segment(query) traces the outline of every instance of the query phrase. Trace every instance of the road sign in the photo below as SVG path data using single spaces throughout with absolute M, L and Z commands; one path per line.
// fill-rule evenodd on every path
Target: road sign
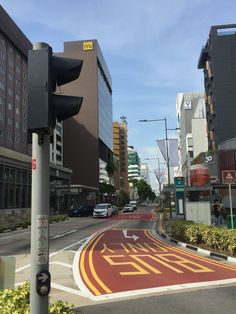
M 234 170 L 226 170 L 222 171 L 222 182 L 225 184 L 235 184 L 236 182 L 236 171 Z

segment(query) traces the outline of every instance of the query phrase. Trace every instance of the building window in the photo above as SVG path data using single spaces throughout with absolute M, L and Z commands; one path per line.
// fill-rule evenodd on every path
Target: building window
M 12 58 L 9 58 L 8 63 L 10 67 L 13 67 L 14 63 Z
M 6 42 L 4 37 L 2 36 L 4 35 L 1 35 L 1 40 L 0 38 L 2 45 L 3 43 L 4 47 Z
M 15 125 L 18 130 L 19 128 L 19 121 L 18 123 L 17 120 Z
M 8 102 L 8 110 L 12 110 L 12 103 Z
M 1 111 L 0 114 L 0 121 L 3 121 L 3 115 Z
M 3 65 L 0 64 L 0 73 L 3 74 L 5 73 L 5 69 L 4 69 Z
M 0 83 L 0 89 L 3 90 L 4 90 L 5 87 L 3 82 L 1 80 Z
M 10 73 L 8 73 L 8 77 L 11 82 L 13 78 L 13 75 Z
M 189 151 L 189 157 L 192 158 L 193 158 L 193 151 Z
M 0 137 L 2 138 L 4 134 L 4 131 L 2 130 L 0 130 Z
M 8 88 L 8 95 L 11 96 L 13 95 L 13 92 L 11 88 Z
M 8 140 L 11 140 L 11 133 L 9 131 L 7 136 L 8 138 Z
M 18 100 L 19 102 L 20 98 L 18 94 L 17 93 L 15 97 L 17 102 Z
M 1 49 L 0 52 L 0 59 L 4 60 L 5 59 L 5 55 L 3 51 Z
M 3 105 L 3 98 L 4 97 L 0 96 L 0 105 Z
M 8 118 L 8 125 L 12 125 L 12 119 Z
M 188 145 L 187 143 L 188 147 L 188 148 L 192 148 L 193 146 L 193 138 L 187 138 L 187 141 Z
M 16 114 L 19 115 L 19 108 L 17 106 L 16 108 L 15 111 L 16 109 Z

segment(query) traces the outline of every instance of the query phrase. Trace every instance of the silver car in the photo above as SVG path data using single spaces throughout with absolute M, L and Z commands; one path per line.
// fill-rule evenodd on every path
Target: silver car
M 134 210 L 134 206 L 131 204 L 126 204 L 123 208 L 123 212 L 133 212 Z
M 107 203 L 103 203 L 101 204 L 97 204 L 93 212 L 93 216 L 94 218 L 97 217 L 107 217 L 112 216 L 112 208 L 111 204 Z

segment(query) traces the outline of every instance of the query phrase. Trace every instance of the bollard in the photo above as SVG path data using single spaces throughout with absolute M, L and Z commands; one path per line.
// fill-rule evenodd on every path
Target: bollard
M 16 260 L 15 256 L 0 256 L 0 290 L 7 289 L 14 289 L 15 287 L 15 274 Z

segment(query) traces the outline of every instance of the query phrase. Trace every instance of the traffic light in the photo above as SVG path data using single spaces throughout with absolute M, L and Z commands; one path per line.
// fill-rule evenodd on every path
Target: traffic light
M 29 51 L 28 56 L 28 129 L 30 132 L 41 133 L 50 133 L 50 129 L 55 127 L 57 121 L 62 121 L 75 115 L 79 112 L 84 98 L 76 96 L 68 96 L 57 94 L 55 94 L 57 87 L 75 80 L 79 77 L 82 67 L 83 61 L 78 59 L 73 59 L 55 56 L 52 53 L 52 48 L 48 45 L 44 43 L 40 43 L 33 47 L 36 48 Z

